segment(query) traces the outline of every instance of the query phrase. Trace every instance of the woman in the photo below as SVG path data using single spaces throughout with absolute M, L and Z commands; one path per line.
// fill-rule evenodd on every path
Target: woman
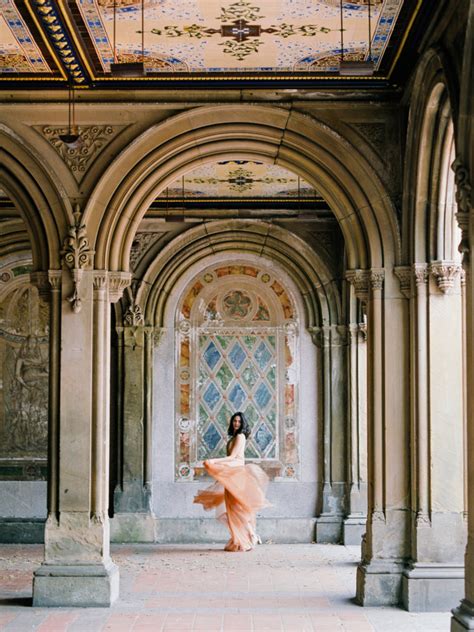
M 236 412 L 231 418 L 228 430 L 230 438 L 227 444 L 227 457 L 211 459 L 203 462 L 206 470 L 217 482 L 209 488 L 199 491 L 193 502 L 202 504 L 205 510 L 216 509 L 216 517 L 228 527 L 231 537 L 225 547 L 225 551 L 249 551 L 258 543 L 262 543 L 255 531 L 256 523 L 256 512 L 263 507 L 269 505 L 265 498 L 265 492 L 268 482 L 268 477 L 259 466 L 252 464 L 245 465 L 245 444 L 250 432 L 248 424 L 242 412 Z

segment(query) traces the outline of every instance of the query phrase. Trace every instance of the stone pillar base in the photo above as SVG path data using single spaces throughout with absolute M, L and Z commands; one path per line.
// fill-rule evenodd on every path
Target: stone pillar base
M 115 543 L 137 543 L 156 542 L 156 520 L 153 514 L 149 513 L 115 513 L 114 517 L 110 520 L 110 525 L 111 541 Z
M 322 515 L 316 519 L 315 532 L 315 542 L 325 544 L 331 543 L 333 544 L 342 542 L 342 516 L 326 516 Z
M 343 545 L 361 545 L 362 538 L 366 531 L 366 516 L 349 516 L 344 520 L 343 527 Z
M 451 620 L 451 632 L 464 632 L 468 630 L 474 630 L 474 604 L 463 598 L 459 607 L 453 610 L 452 609 L 453 616 Z
M 376 606 L 399 605 L 401 596 L 401 579 L 403 568 L 402 564 L 378 561 L 373 561 L 368 564 L 362 563 L 357 567 L 357 576 L 356 599 L 357 603 L 363 606 Z
M 464 593 L 464 567 L 460 565 L 436 564 L 426 564 L 418 563 L 403 572 L 402 583 L 402 602 L 406 610 L 415 612 L 444 611 L 449 611 L 455 603 L 461 599 Z
M 119 568 L 111 562 L 107 565 L 86 565 L 64 566 L 44 564 L 35 572 L 33 582 L 33 607 L 109 607 L 119 597 Z

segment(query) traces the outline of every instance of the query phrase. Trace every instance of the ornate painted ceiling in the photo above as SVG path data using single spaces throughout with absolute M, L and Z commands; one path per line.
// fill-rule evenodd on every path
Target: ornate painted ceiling
M 284 168 L 255 161 L 241 160 L 229 160 L 209 164 L 200 167 L 178 180 L 162 193 L 161 198 L 189 199 L 210 198 L 262 198 L 297 199 L 301 197 L 310 198 L 317 198 L 316 191 L 306 182 Z
M 99 0 L 0 0 L 0 81 L 65 81 L 70 74 L 78 85 L 103 85 L 117 80 L 110 73 L 110 63 L 144 61 L 148 75 L 140 81 L 172 79 L 252 78 L 336 78 L 341 56 L 341 21 L 340 0 L 188 0 L 181 2 L 172 0 Z M 342 14 L 344 60 L 373 60 L 377 78 L 388 78 L 403 48 L 423 0 L 370 0 L 370 51 L 369 46 L 369 0 L 344 0 Z

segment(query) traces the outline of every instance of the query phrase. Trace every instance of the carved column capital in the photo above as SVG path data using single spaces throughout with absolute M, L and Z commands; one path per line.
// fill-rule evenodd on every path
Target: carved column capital
M 383 268 L 374 268 L 370 270 L 370 287 L 372 291 L 382 291 L 385 276 L 385 272 Z
M 430 263 L 430 271 L 435 278 L 439 289 L 445 294 L 449 294 L 454 286 L 455 281 L 461 270 L 461 265 L 455 262 L 449 261 L 438 261 Z
M 49 270 L 48 273 L 48 279 L 50 286 L 53 291 L 57 291 L 61 288 L 62 278 L 62 271 L 60 270 Z
M 153 330 L 153 342 L 154 346 L 158 346 L 163 336 L 165 329 L 162 327 L 154 327 Z
M 310 334 L 313 342 L 318 348 L 322 348 L 330 346 L 330 326 L 324 326 L 322 327 L 313 327 L 307 328 Z
M 130 285 L 132 279 L 132 275 L 130 272 L 114 271 L 109 273 L 109 298 L 111 302 L 115 303 L 119 301 L 122 296 L 125 289 Z
M 418 287 L 427 284 L 429 275 L 428 266 L 426 263 L 414 263 L 412 267 L 415 284 Z
M 394 272 L 398 279 L 399 279 L 400 289 L 401 292 L 404 297 L 409 299 L 412 294 L 412 269 L 408 266 L 399 266 L 394 268 Z
M 95 270 L 93 274 L 93 289 L 96 291 L 103 291 L 107 289 L 108 279 L 108 275 L 107 271 L 103 270 Z
M 353 270 L 348 270 L 345 276 L 346 280 L 354 287 L 354 291 L 356 296 L 361 302 L 366 303 L 368 299 L 369 283 L 369 271 L 358 269 Z

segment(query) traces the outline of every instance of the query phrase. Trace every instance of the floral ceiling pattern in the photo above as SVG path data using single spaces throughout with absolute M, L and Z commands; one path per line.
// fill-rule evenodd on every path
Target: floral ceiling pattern
M 229 160 L 209 164 L 202 166 L 176 181 L 166 190 L 162 193 L 161 197 L 195 198 L 206 197 L 220 198 L 261 197 L 279 197 L 286 198 L 313 197 L 317 195 L 314 189 L 305 181 L 286 169 L 256 161 L 240 160 Z
M 79 85 L 110 76 L 111 62 L 143 61 L 149 74 L 178 73 L 200 74 L 211 73 L 337 73 L 341 56 L 341 6 L 339 0 L 189 0 L 184 4 L 172 0 L 84 0 L 57 2 L 50 0 L 0 0 L 0 79 L 18 79 L 41 75 L 48 79 L 64 80 L 71 75 Z M 349 60 L 373 60 L 376 69 L 385 72 L 397 56 L 410 20 L 419 8 L 401 0 L 367 0 L 344 0 L 342 6 L 343 57 Z

